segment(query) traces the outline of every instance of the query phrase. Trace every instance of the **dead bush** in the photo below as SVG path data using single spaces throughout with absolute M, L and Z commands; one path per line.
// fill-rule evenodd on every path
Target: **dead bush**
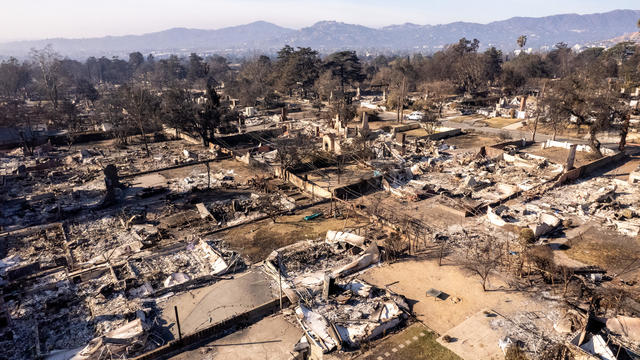
M 504 141 L 509 140 L 512 138 L 510 133 L 507 131 L 503 131 L 505 130 L 498 132 L 498 137 L 502 140 Z
M 523 247 L 527 247 L 531 244 L 535 242 L 535 235 L 532 229 L 531 229 L 527 227 L 523 227 L 520 231 L 519 236 L 519 242 Z
M 528 360 L 528 358 L 525 353 L 518 345 L 515 344 L 511 344 L 507 349 L 505 356 L 505 360 Z
M 554 283 L 555 277 L 557 270 L 554 259 L 553 253 L 550 247 L 546 245 L 542 245 L 533 247 L 527 251 L 527 259 L 529 263 L 542 272 L 542 275 L 546 283 Z
M 390 260 L 396 260 L 404 255 L 407 251 L 407 245 L 398 232 L 394 232 L 386 239 L 384 245 Z

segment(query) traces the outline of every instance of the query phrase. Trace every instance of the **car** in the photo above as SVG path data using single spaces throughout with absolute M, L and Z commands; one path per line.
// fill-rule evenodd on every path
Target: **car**
M 416 111 L 408 115 L 408 119 L 410 120 L 414 120 L 419 121 L 423 120 L 424 116 L 424 114 L 423 113 L 419 111 Z

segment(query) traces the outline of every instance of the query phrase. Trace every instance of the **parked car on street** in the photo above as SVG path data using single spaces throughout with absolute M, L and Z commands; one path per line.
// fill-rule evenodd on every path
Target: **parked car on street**
M 419 111 L 416 111 L 409 114 L 407 118 L 410 120 L 420 121 L 423 120 L 425 114 Z

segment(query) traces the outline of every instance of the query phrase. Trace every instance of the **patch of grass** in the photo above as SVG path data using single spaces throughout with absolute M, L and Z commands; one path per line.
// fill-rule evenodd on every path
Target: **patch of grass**
M 457 355 L 446 348 L 436 341 L 437 336 L 429 331 L 420 324 L 414 324 L 402 332 L 392 336 L 381 343 L 371 350 L 372 354 L 368 355 L 365 359 L 370 360 L 375 360 L 379 356 L 385 358 L 384 353 L 387 352 L 392 355 L 392 359 L 413 359 L 418 360 L 425 359 L 454 360 L 461 360 Z M 420 336 L 421 332 L 426 335 Z M 409 345 L 405 341 L 410 341 Z M 393 352 L 394 347 L 397 351 Z M 401 349 L 400 345 L 404 346 Z

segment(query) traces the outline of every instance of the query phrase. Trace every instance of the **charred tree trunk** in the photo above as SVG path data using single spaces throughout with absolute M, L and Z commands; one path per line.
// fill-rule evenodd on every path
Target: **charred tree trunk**
M 597 132 L 597 128 L 596 130 L 595 126 L 591 126 L 589 130 L 589 135 L 590 135 L 589 139 L 589 143 L 591 147 L 594 152 L 599 158 L 603 157 L 603 155 L 600 149 L 601 145 L 600 141 L 596 138 Z
M 626 138 L 629 130 L 630 122 L 630 116 L 631 115 L 627 114 L 621 128 L 619 145 L 618 146 L 619 151 L 623 152 L 626 146 Z
M 148 144 L 148 142 L 145 130 L 143 124 L 142 119 L 139 118 L 138 120 L 138 124 L 140 129 L 144 144 L 147 157 L 150 157 L 151 155 Z

